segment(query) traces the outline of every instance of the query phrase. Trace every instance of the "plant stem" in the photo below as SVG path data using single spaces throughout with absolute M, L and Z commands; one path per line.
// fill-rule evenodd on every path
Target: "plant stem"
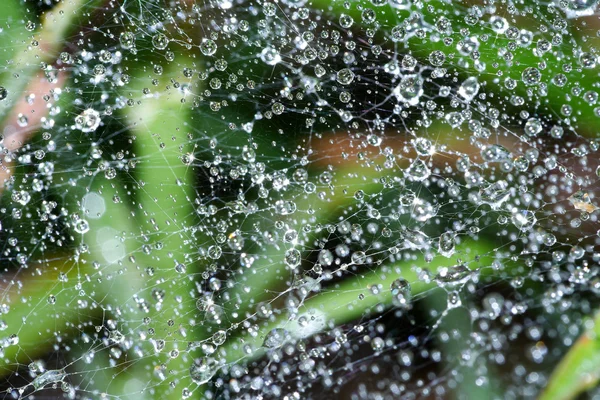
M 581 336 L 572 346 L 567 353 L 561 360 L 550 377 L 547 385 L 540 395 L 539 400 L 561 400 L 574 399 L 587 390 L 595 387 L 600 380 L 600 312 L 593 320 L 588 319 L 587 329 Z

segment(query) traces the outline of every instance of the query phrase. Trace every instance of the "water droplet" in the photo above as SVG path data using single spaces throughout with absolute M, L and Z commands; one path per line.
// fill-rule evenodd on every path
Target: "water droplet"
M 589 53 L 585 52 L 581 54 L 579 58 L 579 62 L 584 68 L 588 69 L 592 69 L 596 67 L 598 58 L 597 57 L 597 56 L 591 53 Z
M 435 147 L 429 139 L 420 137 L 413 140 L 412 143 L 418 155 L 423 156 L 428 156 L 432 155 L 435 151 Z
M 349 85 L 354 80 L 355 76 L 353 72 L 348 68 L 340 69 L 337 73 L 337 82 L 343 85 Z
M 85 133 L 90 133 L 95 131 L 99 126 L 101 122 L 100 113 L 93 109 L 89 108 L 85 110 L 75 118 L 75 127 Z
M 445 288 L 454 288 L 459 287 L 463 285 L 473 276 L 474 272 L 462 264 L 460 264 L 450 267 L 444 267 L 440 268 L 438 274 L 436 274 L 435 279 L 439 286 Z
M 480 86 L 478 81 L 476 77 L 469 77 L 461 84 L 458 90 L 458 94 L 467 102 L 472 101 L 474 97 L 478 94 Z
M 215 54 L 217 50 L 218 46 L 217 45 L 213 40 L 209 39 L 203 39 L 200 45 L 200 49 L 203 55 L 207 56 L 211 56 Z
M 423 81 L 420 75 L 406 75 L 402 77 L 400 83 L 393 89 L 393 94 L 399 102 L 409 104 L 407 105 L 414 106 L 419 104 L 420 98 L 423 94 Z
M 292 269 L 296 268 L 301 262 L 301 255 L 300 251 L 294 248 L 287 250 L 285 254 L 285 264 Z
M 216 245 L 211 245 L 208 249 L 207 256 L 215 260 L 220 258 L 222 254 L 222 250 L 220 246 Z
M 591 213 L 599 208 L 593 204 L 591 199 L 588 193 L 580 190 L 575 193 L 569 197 L 569 200 L 575 209 L 579 210 L 584 212 Z
M 131 32 L 122 32 L 119 37 L 119 41 L 122 47 L 126 49 L 131 49 L 135 44 L 135 37 L 133 33 Z
M 406 171 L 406 175 L 410 180 L 415 181 L 423 181 L 428 178 L 431 174 L 431 170 L 423 160 L 419 159 L 415 159 Z
M 403 57 L 401 64 L 402 68 L 403 69 L 407 71 L 413 71 L 417 65 L 417 62 L 416 58 L 409 54 L 408 54 Z
M 385 344 L 385 342 L 382 338 L 378 337 L 376 337 L 371 340 L 371 346 L 374 351 L 380 351 L 384 348 Z
M 522 80 L 527 86 L 531 86 L 536 85 L 540 82 L 542 75 L 540 71 L 537 68 L 533 67 L 527 67 L 522 73 Z
M 272 110 L 273 114 L 278 115 L 284 114 L 283 113 L 285 109 L 284 105 L 278 102 L 277 102 L 272 105 Z
M 513 212 L 511 219 L 512 223 L 519 229 L 523 231 L 531 230 L 537 221 L 537 219 L 533 211 L 527 210 L 517 210 Z
M 455 291 L 450 291 L 452 292 L 448 292 L 447 305 L 448 309 L 453 309 L 461 306 L 463 304 L 462 303 L 459 292 Z
M 455 234 L 450 232 L 446 232 L 440 235 L 438 248 L 438 252 L 442 255 L 446 257 L 450 257 L 454 254 L 455 248 Z
M 542 130 L 543 128 L 541 122 L 536 118 L 529 118 L 525 125 L 525 132 L 528 136 L 533 137 L 537 136 Z
M 357 251 L 352 254 L 351 259 L 354 264 L 359 265 L 364 264 L 366 261 L 366 254 L 362 251 Z
M 191 379 L 198 385 L 202 385 L 206 383 L 211 380 L 213 376 L 218 372 L 219 366 L 218 362 L 212 357 L 206 357 L 194 360 L 191 366 L 189 371 Z
M 434 50 L 436 51 L 431 52 L 429 56 L 429 61 L 432 65 L 436 67 L 440 67 L 444 64 L 446 57 L 445 53 L 444 52 L 439 50 Z
M 75 232 L 79 233 L 80 234 L 84 234 L 88 232 L 90 228 L 88 222 L 84 219 L 78 219 L 74 224 L 73 228 Z
M 35 390 L 39 390 L 44 388 L 49 384 L 53 384 L 62 381 L 66 376 L 65 370 L 47 370 L 42 374 L 36 377 L 31 384 Z
M 493 31 L 498 34 L 504 34 L 509 27 L 509 23 L 508 22 L 505 18 L 499 16 L 493 15 L 495 16 L 490 17 L 489 23 Z
M 482 203 L 487 204 L 494 210 L 498 210 L 510 197 L 510 191 L 508 183 L 504 180 L 500 180 L 480 189 L 480 196 Z
M 169 39 L 168 38 L 165 34 L 161 33 L 156 33 L 152 38 L 152 43 L 154 47 L 155 48 L 159 50 L 163 50 L 167 47 L 169 43 Z
M 218 330 L 212 337 L 212 342 L 217 346 L 218 346 L 222 345 L 225 341 L 227 337 L 227 332 L 224 330 Z
M 262 61 L 269 65 L 275 65 L 281 62 L 282 59 L 280 53 L 275 48 L 271 47 L 266 47 L 260 52 L 260 57 Z
M 339 20 L 340 25 L 344 28 L 348 29 L 349 28 L 353 25 L 354 21 L 352 17 L 346 14 L 341 14 Z
M 412 297 L 411 287 L 410 283 L 406 280 L 402 278 L 397 278 L 399 279 L 394 280 L 390 286 L 390 288 L 392 295 L 392 302 L 394 306 L 401 308 L 407 308 L 410 304 Z
M 491 145 L 485 147 L 481 152 L 482 157 L 485 161 L 490 162 L 498 162 L 507 161 L 512 158 L 512 154 L 504 147 L 500 145 Z

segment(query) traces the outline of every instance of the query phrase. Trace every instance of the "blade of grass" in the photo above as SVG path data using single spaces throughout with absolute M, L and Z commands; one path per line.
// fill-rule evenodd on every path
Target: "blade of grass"
M 341 207 L 355 201 L 353 196 L 356 191 L 362 190 L 367 197 L 381 190 L 383 184 L 377 179 L 384 176 L 380 173 L 375 173 L 372 168 L 358 168 L 353 166 L 340 169 L 336 174 L 340 180 L 337 190 L 348 192 L 334 195 L 318 204 L 313 203 L 314 197 L 301 193 L 293 197 L 297 211 L 291 215 L 280 219 L 287 224 L 288 228 L 296 230 L 302 242 L 310 246 L 317 235 L 313 232 L 304 236 L 302 229 L 310 220 L 334 223 L 331 219 L 336 216 L 336 212 Z M 285 251 L 278 247 L 271 247 L 264 253 L 259 255 L 258 259 L 252 264 L 252 268 L 244 270 L 243 275 L 238 275 L 235 280 L 241 282 L 227 292 L 228 301 L 223 303 L 224 307 L 234 310 L 238 315 L 233 321 L 239 321 L 248 312 L 260 302 L 269 300 L 273 295 L 286 281 L 293 273 L 287 269 L 284 260 Z M 305 212 L 311 208 L 315 213 L 309 214 Z M 302 246 L 298 249 L 302 252 Z M 306 251 L 303 256 L 307 256 Z
M 9 360 L 17 365 L 30 362 L 43 355 L 52 347 L 55 338 L 63 335 L 70 331 L 78 329 L 80 310 L 78 303 L 80 299 L 74 286 L 62 283 L 59 279 L 59 274 L 63 274 L 62 279 L 75 280 L 79 271 L 59 256 L 45 261 L 41 260 L 30 265 L 30 274 L 20 274 L 20 278 L 7 282 L 1 290 L 1 300 L 10 310 L 2 315 L 3 323 L 6 327 L 3 333 L 6 337 L 3 341 L 1 354 L 3 360 Z M 97 318 L 99 313 L 95 316 L 89 314 L 89 310 L 84 308 L 80 315 L 86 320 Z M 0 373 L 10 373 L 14 372 L 12 364 L 5 363 L 4 368 Z M 55 296 L 55 303 L 51 305 L 50 296 Z M 9 338 L 14 335 L 14 339 Z
M 554 370 L 545 388 L 541 394 L 538 400 L 564 400 L 576 398 L 585 391 L 596 386 L 600 380 L 600 313 L 593 320 L 589 320 L 588 328 L 572 346 Z
M 386 271 L 381 269 L 361 274 L 353 278 L 348 278 L 330 289 L 326 289 L 306 301 L 300 308 L 303 312 L 295 317 L 281 316 L 261 327 L 255 336 L 241 336 L 222 347 L 220 351 L 228 363 L 236 363 L 243 360 L 247 361 L 261 357 L 265 354 L 265 350 L 262 346 L 266 335 L 274 329 L 279 328 L 287 330 L 292 336 L 297 338 L 315 334 L 324 329 L 330 324 L 337 325 L 350 322 L 366 315 L 378 305 L 382 305 L 388 308 L 392 305 L 392 294 L 389 286 L 398 278 L 403 278 L 410 283 L 413 298 L 436 287 L 436 282 L 426 282 L 419 277 L 418 268 L 428 268 L 434 275 L 438 269 L 454 265 L 453 261 L 446 258 L 438 257 L 429 263 L 425 262 L 422 255 L 410 265 L 399 265 Z M 493 247 L 491 243 L 480 241 L 476 243 L 466 242 L 457 250 L 469 268 L 475 269 L 489 266 L 494 258 L 491 254 Z M 312 312 L 319 326 L 306 328 L 298 326 L 298 317 Z M 377 295 L 370 293 L 370 287 L 380 285 L 381 289 Z M 244 348 L 249 346 L 254 350 L 248 353 Z M 481 271 L 490 271 L 491 267 Z
M 43 63 L 53 64 L 58 52 L 64 47 L 66 36 L 78 25 L 78 21 L 95 9 L 96 5 L 100 4 L 102 0 L 64 0 L 42 16 L 40 26 L 32 35 L 32 40 L 23 40 L 16 53 L 12 55 L 8 68 L 0 74 L 0 83 L 7 91 L 8 95 L 0 104 L 0 121 L 4 121 L 17 101 L 23 99 L 25 89 L 32 79 L 41 69 Z M 38 42 L 36 46 L 32 45 L 32 41 Z
M 147 386 L 154 387 L 154 399 L 181 398 L 181 389 L 192 384 L 189 375 L 174 375 L 177 371 L 188 370 L 192 360 L 188 357 L 187 348 L 190 341 L 204 339 L 201 329 L 192 323 L 196 312 L 194 293 L 197 270 L 194 254 L 197 237 L 193 230 L 196 220 L 193 205 L 193 169 L 182 162 L 182 156 L 192 152 L 192 142 L 188 135 L 190 111 L 190 105 L 181 103 L 189 93 L 182 92 L 174 82 L 189 84 L 190 78 L 184 78 L 182 72 L 185 67 L 194 69 L 190 60 L 180 60 L 179 65 L 165 71 L 155 95 L 149 95 L 142 99 L 140 104 L 124 111 L 134 139 L 134 149 L 138 164 L 133 175 L 137 185 L 135 196 L 139 206 L 135 214 L 141 237 L 147 238 L 146 245 L 151 251 L 136 251 L 136 263 L 144 268 L 150 267 L 154 269 L 153 277 L 145 282 L 137 295 L 150 300 L 153 292 L 163 291 L 161 302 L 152 305 L 149 315 L 151 319 L 149 325 L 154 331 L 150 339 L 165 340 L 164 349 L 146 359 L 135 368 L 147 374 L 149 370 L 154 370 L 153 381 Z M 147 84 L 147 78 L 141 75 L 134 78 L 141 85 Z M 164 380 L 175 383 L 179 389 L 175 390 Z M 178 356 L 172 357 L 173 351 L 178 352 Z M 154 354 L 153 349 L 146 350 Z M 141 93 L 141 86 L 136 89 Z

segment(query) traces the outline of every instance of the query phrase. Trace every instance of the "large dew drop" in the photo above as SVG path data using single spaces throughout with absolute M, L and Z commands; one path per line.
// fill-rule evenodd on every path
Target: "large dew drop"
M 85 133 L 90 133 L 95 131 L 99 126 L 101 122 L 100 113 L 94 109 L 88 108 L 75 118 L 75 127 Z
M 63 370 L 48 370 L 43 373 L 35 378 L 31 384 L 35 390 L 39 390 L 45 387 L 50 384 L 54 384 L 63 380 L 66 376 L 66 372 Z
M 211 380 L 213 376 L 218 372 L 219 366 L 218 362 L 212 357 L 206 357 L 194 360 L 190 368 L 189 373 L 191 378 L 196 384 L 201 385 L 206 383 Z

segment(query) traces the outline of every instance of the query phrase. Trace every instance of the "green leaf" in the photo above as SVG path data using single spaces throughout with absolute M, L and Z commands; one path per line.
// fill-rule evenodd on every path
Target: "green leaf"
M 574 399 L 580 394 L 589 389 L 595 387 L 600 379 L 600 313 L 593 321 L 588 321 L 593 325 L 586 330 L 569 350 L 557 366 L 552 374 L 546 387 L 539 398 L 539 400 L 559 400 Z
M 415 13 L 410 16 L 407 10 L 396 9 L 388 4 L 378 7 L 374 6 L 369 0 L 362 0 L 350 2 L 342 0 L 314 0 L 313 6 L 331 10 L 335 14 L 340 15 L 344 14 L 349 15 L 364 28 L 374 29 L 376 25 L 387 27 L 386 32 L 390 32 L 390 28 L 406 26 L 410 21 L 420 19 L 434 27 L 442 17 L 451 23 L 451 28 L 446 34 L 435 30 L 423 39 L 413 36 L 401 40 L 396 43 L 390 42 L 388 46 L 401 52 L 405 52 L 426 61 L 433 51 L 443 51 L 447 57 L 451 54 L 456 56 L 452 61 L 447 58 L 442 67 L 457 71 L 464 77 L 475 76 L 486 85 L 484 89 L 496 103 L 501 99 L 509 100 L 511 96 L 518 95 L 524 99 L 524 104 L 530 103 L 530 107 L 545 115 L 559 114 L 563 105 L 570 105 L 575 112 L 565 120 L 575 128 L 579 128 L 578 134 L 594 135 L 600 119 L 596 113 L 595 105 L 586 103 L 581 96 L 577 97 L 571 95 L 571 90 L 576 87 L 594 87 L 599 78 L 598 68 L 589 69 L 582 67 L 579 60 L 580 54 L 576 50 L 561 59 L 536 56 L 532 46 L 519 46 L 516 39 L 511 39 L 505 34 L 497 34 L 491 28 L 489 21 L 482 20 L 470 26 L 464 20 L 470 6 L 469 2 L 433 0 L 426 3 L 427 11 L 420 14 Z M 539 84 L 528 85 L 523 82 L 523 73 L 529 68 L 536 68 L 543 75 L 539 82 L 550 82 L 555 75 L 562 74 L 566 77 L 566 85 L 560 86 L 550 83 L 545 91 Z M 487 42 L 480 46 L 477 61 L 468 56 L 461 56 L 456 47 L 468 37 L 487 38 Z M 560 11 L 539 10 L 550 20 L 565 17 Z M 510 24 L 520 29 L 527 28 L 531 21 L 524 18 Z M 364 20 L 364 10 L 371 10 L 375 12 L 375 24 Z M 506 90 L 504 84 L 507 78 L 515 80 L 518 85 L 512 90 Z M 563 71 L 564 62 L 572 62 L 576 67 L 569 71 Z M 444 42 L 443 38 L 451 39 L 448 44 Z M 459 64 L 457 58 L 461 58 L 465 61 Z M 551 34 L 547 34 L 548 40 L 552 40 Z M 541 69 L 540 64 L 545 62 L 545 67 Z M 486 66 L 481 68 L 476 65 Z

